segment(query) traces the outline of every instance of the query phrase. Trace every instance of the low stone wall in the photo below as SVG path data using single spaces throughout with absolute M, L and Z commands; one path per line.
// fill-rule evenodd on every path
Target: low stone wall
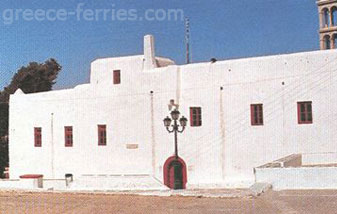
M 18 179 L 0 179 L 0 189 L 11 189 L 18 188 L 20 185 L 20 180 Z
M 43 187 L 43 183 L 42 180 L 34 179 L 14 179 L 16 180 L 8 179 L 1 179 L 0 182 L 0 189 L 25 189 L 29 190 L 38 189 Z
M 337 166 L 337 153 L 333 152 L 329 152 L 325 153 L 306 153 L 302 154 L 302 159 L 303 165 L 319 165 L 336 164 Z
M 105 191 L 106 190 L 125 191 L 134 190 L 162 190 L 169 189 L 162 182 L 150 175 L 84 175 L 77 178 L 73 181 L 69 187 L 69 190 L 89 190 L 87 191 L 101 190 Z
M 294 168 L 290 167 L 291 168 L 255 168 L 255 178 L 257 183 L 270 183 L 274 190 L 295 189 L 337 189 L 337 167 L 298 167 Z
M 283 158 L 276 160 L 270 163 L 268 163 L 262 166 L 258 167 L 259 168 L 269 168 L 286 167 L 298 167 L 302 166 L 302 155 L 300 154 L 293 154 L 288 156 L 287 156 Z
M 43 182 L 43 189 L 50 190 L 65 190 L 67 189 L 66 180 L 64 179 L 44 179 Z

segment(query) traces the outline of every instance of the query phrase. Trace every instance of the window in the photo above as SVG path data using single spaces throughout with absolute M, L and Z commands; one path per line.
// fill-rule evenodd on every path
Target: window
M 38 127 L 35 127 L 34 130 L 34 146 L 37 147 L 42 147 L 42 128 Z
M 64 126 L 65 132 L 65 147 L 72 147 L 73 145 L 73 130 L 72 126 L 66 126 L 65 128 Z
M 251 107 L 251 124 L 252 126 L 256 126 L 263 125 L 263 104 L 252 104 Z
M 201 107 L 190 107 L 190 125 L 193 127 L 197 127 L 202 125 L 202 124 Z
M 333 26 L 337 26 L 337 7 L 333 7 L 331 10 L 331 14 L 332 18 L 331 17 L 332 23 Z
M 114 70 L 113 73 L 113 84 L 120 84 L 121 83 L 121 79 L 120 70 Z
M 327 49 L 325 50 L 330 49 L 331 49 L 331 44 L 330 37 L 331 36 L 327 35 L 323 37 L 324 49 Z
M 311 101 L 309 102 L 298 102 L 297 106 L 298 110 L 298 124 L 312 124 L 313 120 L 312 113 L 312 103 Z
M 106 139 L 106 125 L 98 125 L 98 145 L 101 146 L 105 146 L 107 144 Z
M 322 25 L 323 28 L 331 26 L 330 25 L 330 16 L 329 12 L 330 13 L 328 9 L 326 8 L 325 7 L 322 11 L 322 20 L 323 24 L 322 22 L 323 27 Z

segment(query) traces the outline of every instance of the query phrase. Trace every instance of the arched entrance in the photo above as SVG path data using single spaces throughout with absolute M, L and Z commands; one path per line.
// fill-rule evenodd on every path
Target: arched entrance
M 175 156 L 170 156 L 166 161 L 164 165 L 164 184 L 170 188 L 171 189 L 185 189 L 186 187 L 187 180 L 186 165 L 184 161 L 179 156 L 177 160 Z

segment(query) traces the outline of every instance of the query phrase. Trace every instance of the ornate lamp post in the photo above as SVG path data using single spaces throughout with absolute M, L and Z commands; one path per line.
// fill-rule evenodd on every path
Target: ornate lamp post
M 174 133 L 175 149 L 175 158 L 178 159 L 178 146 L 177 137 L 177 133 L 181 133 L 184 131 L 187 124 L 187 120 L 183 115 L 179 120 L 180 112 L 176 109 L 172 111 L 171 112 L 171 119 L 170 117 L 166 117 L 164 120 L 164 125 L 169 133 Z M 180 125 L 183 128 L 179 129 Z M 173 119 L 173 125 L 171 125 L 172 121 Z M 179 126 L 178 122 L 178 119 L 180 124 Z M 170 130 L 170 126 L 172 127 Z

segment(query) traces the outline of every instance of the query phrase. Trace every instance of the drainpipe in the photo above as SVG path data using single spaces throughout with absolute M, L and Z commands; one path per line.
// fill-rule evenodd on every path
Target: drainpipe
M 51 174 L 53 179 L 54 177 L 54 148 L 53 135 L 54 135 L 53 131 L 53 127 L 54 113 L 51 113 Z
M 153 177 L 156 177 L 156 149 L 155 132 L 155 124 L 154 107 L 154 98 L 153 91 L 151 91 L 150 94 L 150 99 L 151 121 L 151 138 L 152 160 L 152 173 Z
M 177 74 L 176 82 L 177 86 L 176 91 L 176 104 L 178 105 L 177 108 L 178 110 L 179 108 L 180 103 L 181 91 L 181 71 L 179 65 L 177 68 L 176 76 Z
M 225 148 L 226 150 L 225 143 L 226 134 L 225 131 L 225 118 L 223 102 L 223 87 L 220 87 L 220 95 L 219 100 L 220 104 L 219 109 L 220 115 L 220 121 L 221 139 L 221 144 L 220 149 L 221 147 L 220 158 L 220 163 L 222 175 L 222 179 L 225 180 L 226 172 L 226 168 L 225 170 L 226 165 L 225 160 L 226 162 L 225 155 L 226 153 Z

